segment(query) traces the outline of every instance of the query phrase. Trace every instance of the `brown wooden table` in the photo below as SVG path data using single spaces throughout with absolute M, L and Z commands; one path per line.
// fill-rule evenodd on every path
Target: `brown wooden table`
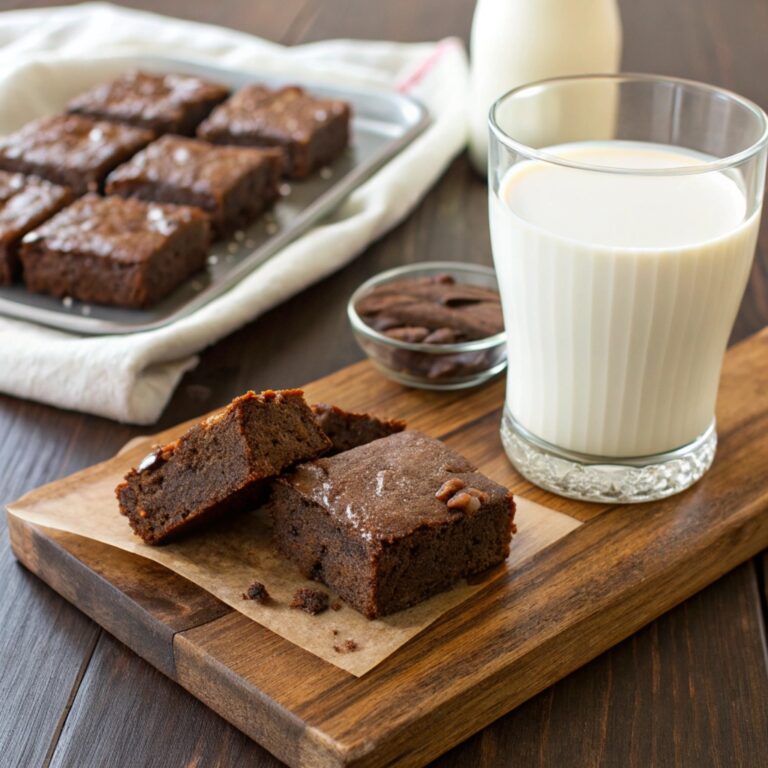
M 768 725 L 759 714 L 768 695 L 768 658 L 765 633 L 768 560 L 765 555 L 743 566 L 442 757 L 436 764 L 463 766 L 768 766 Z M 278 765 L 270 755 L 120 644 L 16 563 L 9 548 L 4 517 L 0 516 L 0 766 L 141 766 Z M 184 378 L 157 428 L 190 418 L 224 403 L 248 388 L 300 385 L 361 358 L 347 326 L 343 305 L 356 285 L 379 270 L 405 262 L 429 259 L 453 259 L 490 263 L 485 187 L 461 156 L 408 219 L 342 271 L 302 293 L 203 353 L 200 365 Z M 624 69 L 690 77 L 726 86 L 768 107 L 768 4 L 763 0 L 622 0 L 625 38 Z M 455 35 L 468 39 L 473 0 L 261 0 L 145 0 L 128 4 L 193 19 L 224 24 L 290 45 L 330 37 L 378 38 L 412 41 Z M 106 458 L 142 429 L 0 396 L 0 503 L 12 500 L 29 489 Z M 734 342 L 768 324 L 768 241 L 765 231 L 732 338 Z M 0 9 L 51 3 L 0 1 Z

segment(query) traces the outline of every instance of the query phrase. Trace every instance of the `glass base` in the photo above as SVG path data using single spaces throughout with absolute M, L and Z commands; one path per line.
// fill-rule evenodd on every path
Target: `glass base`
M 586 501 L 616 503 L 641 503 L 666 497 L 683 491 L 700 479 L 711 466 L 716 451 L 717 439 L 714 419 L 706 431 L 692 443 L 670 452 L 650 456 L 614 459 L 570 452 L 550 444 L 534 436 L 516 421 L 505 405 L 501 426 L 501 439 L 509 459 L 518 471 L 533 484 L 559 495 Z

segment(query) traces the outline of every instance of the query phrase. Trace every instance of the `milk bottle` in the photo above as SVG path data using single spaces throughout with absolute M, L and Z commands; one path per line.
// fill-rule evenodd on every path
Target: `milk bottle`
M 478 172 L 486 173 L 488 137 L 488 112 L 493 101 L 507 91 L 529 82 L 556 76 L 592 73 L 612 73 L 618 70 L 621 53 L 621 26 L 616 0 L 478 0 L 471 33 L 471 86 L 469 111 L 470 157 Z M 581 113 L 594 121 L 597 116 L 586 107 Z M 584 130 L 585 135 L 595 136 L 594 125 Z M 553 115 L 542 113 L 541 122 L 553 120 Z M 525 142 L 525 134 L 519 130 L 516 138 Z M 541 135 L 540 126 L 531 126 L 531 132 L 538 128 L 537 133 Z

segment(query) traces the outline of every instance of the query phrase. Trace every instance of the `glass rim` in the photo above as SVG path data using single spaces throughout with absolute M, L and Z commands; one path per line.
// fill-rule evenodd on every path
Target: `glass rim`
M 631 73 L 612 74 L 586 74 L 548 78 L 524 84 L 508 91 L 495 100 L 489 109 L 488 122 L 490 130 L 500 143 L 528 158 L 577 170 L 637 176 L 667 176 L 690 175 L 725 170 L 746 161 L 763 151 L 768 143 L 768 116 L 760 106 L 751 100 L 727 89 L 693 80 L 662 75 Z M 498 124 L 496 113 L 501 104 L 527 91 L 535 92 L 556 84 L 579 81 L 583 82 L 596 81 L 667 83 L 690 88 L 715 96 L 724 97 L 739 104 L 757 119 L 761 129 L 760 137 L 749 146 L 737 153 L 700 164 L 654 168 L 628 168 L 581 163 L 537 149 L 513 138 Z

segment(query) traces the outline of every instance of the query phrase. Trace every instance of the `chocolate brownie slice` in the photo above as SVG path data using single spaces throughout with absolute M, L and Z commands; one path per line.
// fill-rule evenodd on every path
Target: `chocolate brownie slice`
M 70 114 L 57 114 L 29 123 L 16 132 L 0 140 L 0 170 L 38 175 L 55 183 L 70 187 L 77 194 L 98 191 L 108 173 L 150 142 L 154 136 L 151 131 Z
M 368 414 L 362 414 L 345 411 L 335 406 L 322 403 L 318 403 L 311 406 L 321 428 L 330 439 L 332 443 L 332 447 L 325 455 L 331 455 L 357 447 L 373 441 L 404 430 L 406 426 L 405 422 L 398 420 L 382 420 Z
M 18 254 L 20 242 L 23 236 L 57 212 L 73 199 L 74 195 L 70 189 L 34 177 L 0 171 L 0 285 L 9 284 L 19 277 L 20 265 Z
M 295 178 L 305 178 L 315 169 L 332 161 L 342 152 L 349 142 L 351 111 L 349 104 L 343 101 L 315 98 L 299 87 L 291 86 L 275 90 L 259 85 L 251 85 L 243 88 L 218 107 L 198 127 L 197 136 L 213 143 L 280 147 L 285 153 L 285 174 Z
M 269 508 L 274 522 L 274 538 L 279 551 L 297 564 L 304 575 L 330 586 L 354 608 L 370 618 L 391 614 L 452 586 L 457 580 L 480 572 L 503 561 L 508 556 L 515 507 L 510 492 L 478 472 L 468 461 L 440 442 L 418 432 L 404 431 L 333 456 L 302 464 L 274 482 Z
M 301 390 L 267 391 L 257 394 L 251 391 L 237 398 L 225 409 L 194 426 L 177 440 L 150 453 L 138 467 L 131 470 L 116 490 L 121 513 L 127 516 L 134 531 L 148 544 L 158 544 L 220 513 L 241 510 L 257 503 L 265 486 L 263 481 L 276 475 L 294 463 L 315 457 L 328 447 L 329 441 L 319 428 Z
M 262 149 L 213 145 L 207 142 L 167 135 L 152 143 L 109 175 L 106 185 L 106 193 L 157 201 L 199 206 L 209 214 L 215 231 L 221 236 L 251 222 L 256 215 L 277 198 L 281 171 L 282 155 L 278 149 Z
M 67 107 L 68 111 L 106 120 L 121 122 L 150 129 L 157 134 L 170 132 L 190 136 L 198 124 L 215 106 L 228 97 L 229 91 L 228 87 L 193 76 L 178 74 L 160 74 L 134 70 L 122 75 L 112 81 L 98 86 L 72 100 Z
M 145 202 L 117 197 L 104 198 L 89 194 L 79 199 L 23 238 L 20 254 L 24 269 L 24 280 L 29 290 L 60 297 L 68 296 L 82 301 L 129 307 L 142 307 L 154 304 L 178 286 L 185 278 L 203 267 L 210 238 L 208 216 L 197 208 Z

